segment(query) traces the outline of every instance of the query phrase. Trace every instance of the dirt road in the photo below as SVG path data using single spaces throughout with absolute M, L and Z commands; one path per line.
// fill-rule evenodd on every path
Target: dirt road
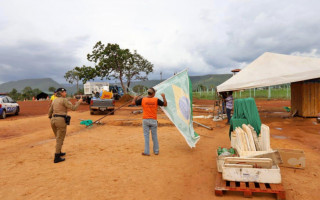
M 152 199 L 166 200 L 171 199 L 243 199 L 242 193 L 226 193 L 223 198 L 214 196 L 215 177 L 217 172 L 215 151 L 219 146 L 229 147 L 228 131 L 229 127 L 223 122 L 214 122 L 210 119 L 195 119 L 201 123 L 213 127 L 213 131 L 196 126 L 195 130 L 202 136 L 195 149 L 190 149 L 180 134 L 163 113 L 158 114 L 159 124 L 158 134 L 160 146 L 160 156 L 152 155 L 148 157 L 141 156 L 144 144 L 141 123 L 142 114 L 135 115 L 131 112 L 140 108 L 125 107 L 112 116 L 108 116 L 103 121 L 104 125 L 86 128 L 79 124 L 81 119 L 97 119 L 102 116 L 89 114 L 88 105 L 81 105 L 79 111 L 70 112 L 72 118 L 63 149 L 67 153 L 65 162 L 54 164 L 53 159 L 55 140 L 46 115 L 48 108 L 48 102 L 20 102 L 21 108 L 21 116 L 10 116 L 4 120 L 0 120 L 0 199 L 135 199 L 139 200 Z M 262 122 L 270 126 L 272 148 L 282 148 L 303 149 L 306 154 L 307 166 L 305 170 L 297 170 L 289 168 L 281 168 L 282 181 L 287 193 L 287 199 L 318 199 L 320 183 L 316 181 L 320 176 L 320 125 L 315 123 L 314 119 L 291 118 L 282 119 L 286 114 L 281 107 L 290 105 L 288 101 L 257 101 L 260 112 Z M 207 107 L 212 106 L 212 101 L 194 100 L 195 104 Z M 266 195 L 254 195 L 253 199 L 275 199 L 275 195 Z M 202 111 L 194 112 L 194 116 L 208 114 Z

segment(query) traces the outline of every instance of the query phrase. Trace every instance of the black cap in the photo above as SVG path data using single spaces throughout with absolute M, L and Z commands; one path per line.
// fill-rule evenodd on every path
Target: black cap
M 64 88 L 59 88 L 55 91 L 58 92 L 63 92 L 67 90 Z

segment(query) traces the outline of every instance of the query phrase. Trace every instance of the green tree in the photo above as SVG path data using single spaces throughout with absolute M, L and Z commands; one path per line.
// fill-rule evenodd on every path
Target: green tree
M 32 92 L 32 96 L 36 97 L 36 96 L 42 92 L 40 89 L 36 88 L 37 89 L 33 89 Z
M 9 91 L 9 96 L 15 100 L 20 100 L 21 96 L 20 98 L 21 94 L 19 93 L 18 92 L 14 87 L 10 93 Z
M 141 93 L 147 90 L 148 88 L 146 86 L 140 85 L 136 85 L 133 87 L 133 91 L 137 93 Z
M 31 99 L 33 96 L 33 91 L 31 87 L 29 86 L 25 87 L 22 91 L 22 97 L 27 99 Z
M 67 81 L 71 84 L 72 84 L 76 83 L 77 91 L 78 94 L 79 90 L 79 86 L 80 76 L 80 72 L 75 68 L 80 68 L 78 67 L 74 68 L 76 69 L 70 70 L 67 72 L 66 73 L 64 77 L 66 80 Z
M 93 48 L 92 54 L 88 54 L 87 57 L 88 60 L 95 63 L 95 75 L 101 78 L 101 79 L 105 78 L 109 79 L 112 78 L 119 79 L 124 92 L 127 93 L 127 89 L 130 85 L 132 80 L 147 80 L 147 75 L 153 71 L 153 65 L 149 61 L 145 59 L 135 51 L 132 54 L 129 49 L 121 49 L 118 44 L 112 44 L 108 43 L 107 45 L 102 44 L 100 40 Z M 126 82 L 126 85 L 123 83 Z
M 202 84 L 200 84 L 197 86 L 197 90 L 206 91 L 207 89 L 207 87 Z
M 210 91 L 212 89 L 215 89 L 215 85 L 211 84 L 209 87 Z
M 93 79 L 98 76 L 97 72 L 94 67 L 93 69 L 92 67 L 83 65 L 82 67 L 75 67 L 74 70 L 78 72 L 79 78 L 80 81 L 81 79 L 84 85 L 87 81 L 88 81 Z
M 18 93 L 16 89 L 14 87 L 11 92 L 8 94 L 12 95 L 16 95 Z
M 49 93 L 50 92 L 54 92 L 56 89 L 56 88 L 52 86 L 48 88 Z

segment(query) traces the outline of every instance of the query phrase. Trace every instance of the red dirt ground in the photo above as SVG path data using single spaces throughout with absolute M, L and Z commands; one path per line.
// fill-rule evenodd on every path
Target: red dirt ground
M 143 139 L 141 123 L 142 114 L 132 114 L 142 107 L 125 107 L 120 110 L 116 111 L 115 115 L 108 116 L 101 121 L 105 125 L 95 125 L 89 129 L 78 123 L 83 119 L 97 120 L 103 115 L 89 115 L 89 105 L 82 104 L 77 111 L 68 112 L 72 117 L 63 148 L 67 153 L 65 163 L 52 164 L 55 142 L 47 114 L 49 107 L 49 101 L 29 102 L 19 102 L 21 108 L 20 116 L 9 116 L 5 119 L 0 121 L 0 199 L 135 199 L 139 200 L 150 199 L 162 200 L 173 199 L 193 200 L 222 199 L 230 200 L 237 199 L 243 199 L 243 194 L 228 192 L 222 197 L 216 197 L 214 193 L 215 179 L 217 173 L 216 160 L 216 148 L 221 147 L 229 147 L 228 128 L 224 121 L 215 122 L 211 119 L 194 119 L 214 129 L 208 130 L 195 125 L 195 131 L 200 134 L 201 138 L 195 149 L 190 149 L 181 135 L 164 114 L 160 111 L 158 117 L 159 124 L 158 133 L 160 148 L 160 155 L 147 157 L 141 156 L 143 149 Z M 257 100 L 257 105 L 260 113 L 261 121 L 270 127 L 272 148 L 304 149 L 306 156 L 306 168 L 302 170 L 287 168 L 281 168 L 282 182 L 287 193 L 287 200 L 311 200 L 318 199 L 320 184 L 319 180 L 320 174 L 320 125 L 312 118 L 289 118 L 283 107 L 290 106 L 290 101 L 274 100 Z M 194 109 L 194 116 L 212 114 L 212 107 L 213 101 L 195 99 L 194 104 L 198 106 L 211 109 Z M 275 195 L 257 194 L 251 199 L 275 199 Z M 117 107 L 123 104 L 116 102 Z

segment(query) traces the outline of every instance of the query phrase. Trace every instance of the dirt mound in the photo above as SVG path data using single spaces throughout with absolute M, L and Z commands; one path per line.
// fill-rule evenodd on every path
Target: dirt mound
M 133 99 L 133 97 L 132 96 L 128 94 L 124 94 L 119 100 L 119 102 L 120 102 L 124 103 L 129 101 Z

